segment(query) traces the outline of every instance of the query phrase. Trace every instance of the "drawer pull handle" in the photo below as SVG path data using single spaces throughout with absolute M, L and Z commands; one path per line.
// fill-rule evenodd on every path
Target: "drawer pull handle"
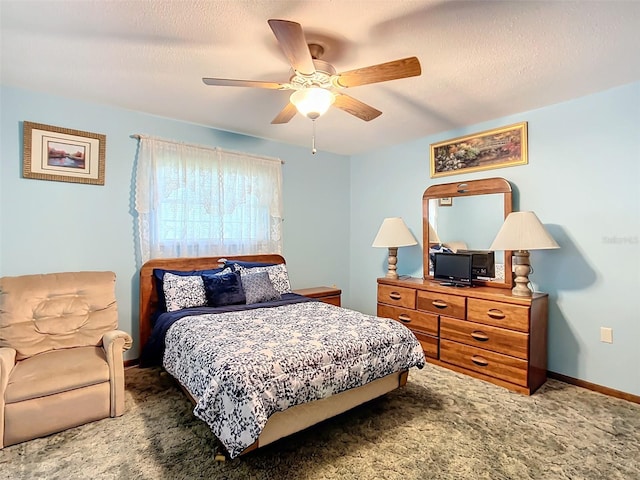
M 445 302 L 441 300 L 434 300 L 433 302 L 432 300 L 432 305 L 437 308 L 443 309 L 448 307 L 448 304 Z
M 475 355 L 471 357 L 472 362 L 480 366 L 486 366 L 488 365 L 488 361 L 482 357 L 480 356 Z
M 484 333 L 485 332 L 479 331 L 475 331 L 470 334 L 475 340 L 476 340 L 484 342 L 489 340 L 489 336 Z
M 389 295 L 389 297 L 393 300 L 400 300 L 402 297 L 400 293 L 396 292 L 391 292 Z
M 505 314 L 500 310 L 496 309 L 489 309 L 487 313 L 489 317 L 496 319 L 501 319 L 505 318 Z
M 411 318 L 408 316 L 404 314 L 400 314 L 398 317 L 398 319 L 404 323 L 409 323 L 411 322 Z

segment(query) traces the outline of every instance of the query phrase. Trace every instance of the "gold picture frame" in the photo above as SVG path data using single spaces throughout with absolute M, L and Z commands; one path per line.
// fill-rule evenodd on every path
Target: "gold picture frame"
M 527 122 L 519 123 L 466 136 L 459 137 L 430 145 L 430 174 L 431 178 L 513 166 L 528 164 Z
M 58 127 L 26 121 L 23 121 L 23 178 L 99 185 L 104 185 L 105 173 L 106 135 Z

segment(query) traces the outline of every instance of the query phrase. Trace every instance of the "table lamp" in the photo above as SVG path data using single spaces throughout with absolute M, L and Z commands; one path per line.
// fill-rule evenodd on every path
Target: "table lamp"
M 528 276 L 532 271 L 529 259 L 529 250 L 560 248 L 559 246 L 547 231 L 534 212 L 513 212 L 508 215 L 504 223 L 490 247 L 490 250 L 512 250 L 515 258 L 515 264 L 514 268 L 516 285 L 512 290 L 513 296 L 531 297 L 533 293 L 529 286 Z
M 388 270 L 385 278 L 397 279 L 398 275 L 396 271 L 397 255 L 398 247 L 415 245 L 418 243 L 414 236 L 413 236 L 404 222 L 401 217 L 393 217 L 389 218 L 385 218 L 372 244 L 373 247 L 387 247 L 389 251 L 388 262 Z

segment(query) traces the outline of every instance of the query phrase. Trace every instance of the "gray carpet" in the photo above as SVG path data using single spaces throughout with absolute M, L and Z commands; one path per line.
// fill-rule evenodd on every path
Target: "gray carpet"
M 192 416 L 190 403 L 169 376 L 156 369 L 127 369 L 127 411 L 122 418 L 104 420 L 0 450 L 0 478 L 7 479 L 334 479 L 623 479 L 640 479 L 640 406 L 550 379 L 534 396 L 528 397 L 429 364 L 423 370 L 412 370 L 406 387 L 328 421 L 234 460 L 218 463 L 213 458 L 219 446 L 207 426 Z

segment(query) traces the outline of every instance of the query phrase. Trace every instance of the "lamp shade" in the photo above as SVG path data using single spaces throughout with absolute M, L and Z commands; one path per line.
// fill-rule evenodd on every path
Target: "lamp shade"
M 437 233 L 431 224 L 429 222 L 428 229 L 429 227 L 428 240 L 430 244 L 439 244 L 442 242 L 441 241 L 438 236 Z
M 314 120 L 324 114 L 334 102 L 335 98 L 333 93 L 323 88 L 313 87 L 309 87 L 295 91 L 290 97 L 291 102 L 301 114 L 313 120 Z
M 401 217 L 392 217 L 390 218 L 385 218 L 372 244 L 373 247 L 398 247 L 416 245 L 418 242 L 409 230 Z
M 559 248 L 559 246 L 547 231 L 534 212 L 529 211 L 527 212 L 513 212 L 508 215 L 504 223 L 490 247 L 490 250 L 525 250 L 552 249 Z

